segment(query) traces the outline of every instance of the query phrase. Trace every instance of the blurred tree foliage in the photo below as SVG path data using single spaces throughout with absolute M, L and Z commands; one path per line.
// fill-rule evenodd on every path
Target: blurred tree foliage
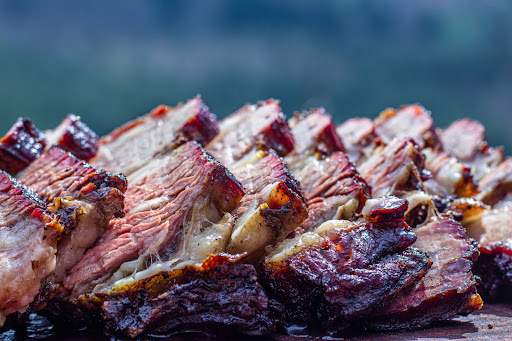
M 5 132 L 20 115 L 29 116 L 43 129 L 53 128 L 68 112 L 77 113 L 100 134 L 104 134 L 125 121 L 144 113 L 160 103 L 172 105 L 200 93 L 213 111 L 221 118 L 243 104 L 271 97 L 281 99 L 286 114 L 316 106 L 325 106 L 338 123 L 351 116 L 373 116 L 386 107 L 419 101 L 432 111 L 437 125 L 443 127 L 461 116 L 476 118 L 486 125 L 491 143 L 504 145 L 511 151 L 512 143 L 508 130 L 512 123 L 512 41 L 512 2 L 506 0 L 430 1 L 386 0 L 322 1 L 291 0 L 281 1 L 192 0 L 184 1 L 143 1 L 129 0 L 73 2 L 61 0 L 48 2 L 8 0 L 0 2 L 0 129 Z

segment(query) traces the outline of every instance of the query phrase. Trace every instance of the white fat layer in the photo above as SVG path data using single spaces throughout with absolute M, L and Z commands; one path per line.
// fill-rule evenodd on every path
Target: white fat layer
M 408 208 L 405 215 L 409 214 L 412 210 L 419 206 L 426 204 L 428 207 L 427 216 L 424 222 L 418 226 L 418 227 L 423 225 L 430 221 L 432 217 L 436 215 L 436 210 L 431 198 L 429 195 L 422 191 L 412 191 L 405 194 L 402 198 L 408 201 Z
M 248 252 L 249 254 L 265 246 L 269 239 L 272 238 L 273 232 L 268 227 L 262 214 L 262 210 L 270 208 L 266 202 L 268 200 L 269 196 L 273 194 L 274 190 L 278 187 L 279 183 L 274 183 L 266 186 L 261 192 L 261 200 L 255 200 L 242 216 L 237 217 L 232 233 L 226 248 L 226 251 L 232 253 L 239 253 Z
M 368 217 L 370 213 L 374 206 L 380 202 L 380 198 L 376 198 L 374 199 L 368 199 L 365 204 L 365 205 L 362 210 L 362 212 L 361 212 L 363 216 Z
M 206 197 L 195 204 L 191 210 L 189 224 L 183 228 L 179 238 L 178 245 L 174 250 L 168 250 L 161 252 L 157 249 L 150 250 L 136 260 L 124 263 L 112 277 L 107 286 L 96 287 L 101 291 L 105 291 L 117 286 L 129 284 L 156 274 L 163 271 L 169 271 L 191 265 L 200 265 L 209 255 L 221 253 L 225 248 L 233 223 L 233 218 L 228 212 L 221 217 L 217 209 L 212 202 L 208 202 Z M 153 245 L 160 245 L 160 243 L 156 243 Z
M 281 262 L 313 245 L 318 245 L 325 241 L 326 236 L 331 232 L 349 231 L 360 225 L 346 220 L 331 220 L 323 223 L 313 232 L 307 232 L 290 239 L 286 239 L 276 248 L 268 256 L 265 261 L 269 266 Z

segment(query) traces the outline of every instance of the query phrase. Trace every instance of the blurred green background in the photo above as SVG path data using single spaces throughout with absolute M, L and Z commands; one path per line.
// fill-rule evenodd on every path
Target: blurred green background
M 512 149 L 511 125 L 512 91 L 512 0 L 424 1 L 397 0 L 393 1 L 310 1 L 296 0 L 274 1 L 197 0 L 177 1 L 151 0 L 81 1 L 47 1 L 0 0 L 0 93 L 1 131 L 5 133 L 19 115 L 30 116 L 41 129 L 53 128 L 69 111 L 78 114 L 101 135 L 126 121 L 146 112 L 159 103 L 173 105 L 200 93 L 213 112 L 222 117 L 246 103 L 273 97 L 281 100 L 286 113 L 323 105 L 339 123 L 351 116 L 375 116 L 386 107 L 418 101 L 431 110 L 438 126 L 443 127 L 462 116 L 478 119 L 486 126 L 490 143 Z

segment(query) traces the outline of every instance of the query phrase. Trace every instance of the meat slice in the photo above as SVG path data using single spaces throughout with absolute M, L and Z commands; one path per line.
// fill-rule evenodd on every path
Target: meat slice
M 318 109 L 313 109 L 309 112 L 305 112 L 300 114 L 295 114 L 289 123 L 294 141 L 294 149 L 286 156 L 285 161 L 291 171 L 295 174 L 303 169 L 304 164 L 308 156 L 325 155 L 330 155 L 331 153 L 344 150 L 342 142 L 336 132 L 336 128 L 330 115 L 320 108 Z
M 487 204 L 494 205 L 501 201 L 506 199 L 509 194 L 512 193 L 512 158 L 508 158 L 496 167 L 492 169 L 492 171 L 481 179 L 479 183 L 479 188 L 480 192 L 476 197 Z
M 319 324 L 326 330 L 338 330 L 348 326 L 350 322 L 369 314 L 387 298 L 392 297 L 421 278 L 427 271 L 430 261 L 424 253 L 409 247 L 416 239 L 415 235 L 404 221 L 404 214 L 407 208 L 407 201 L 390 197 L 375 201 L 373 206 L 368 208 L 364 220 L 353 222 L 342 220 L 326 222 L 313 232 L 308 232 L 283 242 L 265 258 L 262 273 L 262 282 L 272 298 L 277 301 L 276 312 L 284 324 L 296 324 L 313 326 Z
M 46 210 L 45 205 L 36 194 L 3 171 L 0 171 L 0 305 L 0 327 L 4 325 L 7 316 L 15 312 L 24 312 L 40 290 L 41 280 L 55 269 L 55 257 L 57 241 L 63 228 L 56 222 Z
M 486 139 L 485 128 L 478 122 L 466 118 L 454 122 L 442 132 L 441 139 L 444 149 L 448 152 L 453 155 L 463 163 L 471 168 L 471 172 L 476 179 L 480 179 L 491 171 L 490 170 L 502 162 L 504 157 L 502 148 L 491 148 Z
M 374 122 L 367 118 L 351 118 L 340 125 L 335 129 L 341 138 L 342 142 L 349 159 L 357 165 L 365 161 L 369 153 L 380 143 L 376 131 Z
M 56 146 L 71 153 L 78 158 L 87 161 L 93 158 L 97 153 L 99 145 L 99 138 L 93 130 L 89 128 L 86 124 L 82 122 L 80 117 L 72 114 L 70 114 L 56 129 L 47 133 L 48 146 Z
M 358 169 L 364 179 L 372 189 L 372 196 L 375 198 L 390 195 L 399 195 L 412 190 L 421 189 L 421 181 L 426 179 L 427 177 L 423 171 L 424 157 L 420 152 L 417 145 L 410 139 L 394 139 L 387 145 L 376 148 L 365 162 L 358 167 Z
M 46 145 L 45 135 L 35 127 L 35 126 L 29 119 L 23 118 L 19 118 L 17 121 L 5 136 L 0 139 L 0 169 L 5 171 L 13 176 L 27 166 L 41 155 Z
M 224 167 L 203 150 L 199 144 L 193 141 L 187 143 L 170 153 L 156 158 L 143 168 L 132 174 L 130 184 L 125 194 L 125 217 L 112 220 L 110 227 L 93 248 L 89 249 L 79 263 L 74 266 L 64 280 L 64 288 L 71 297 L 77 297 L 81 294 L 105 291 L 113 287 L 133 282 L 159 272 L 172 269 L 181 264 L 200 263 L 211 254 L 215 254 L 223 251 L 231 231 L 223 219 L 230 220 L 230 215 L 224 213 L 232 211 L 244 195 L 241 186 Z
M 114 175 L 104 171 L 98 171 L 83 161 L 57 147 L 51 147 L 47 152 L 18 175 L 19 181 L 33 189 L 42 199 L 48 208 L 56 217 L 63 228 L 64 235 L 59 241 L 57 247 L 57 265 L 53 273 L 45 278 L 45 291 L 38 298 L 41 304 L 53 295 L 64 278 L 67 271 L 79 261 L 85 252 L 104 232 L 112 218 L 124 216 L 124 194 L 128 183 L 123 175 Z M 34 306 L 32 310 L 38 310 Z
M 482 308 L 482 300 L 476 290 L 476 280 L 472 272 L 472 267 L 478 256 L 478 251 L 474 241 L 467 237 L 463 227 L 455 221 L 441 218 L 433 220 L 427 224 L 415 230 L 417 239 L 413 246 L 425 252 L 433 261 L 432 266 L 425 276 L 418 282 L 409 288 L 402 291 L 371 316 L 367 317 L 363 322 L 367 327 L 382 330 L 389 330 L 419 328 L 425 327 L 437 321 L 445 320 L 460 314 L 464 315 Z
M 308 217 L 300 226 L 296 232 L 301 233 L 312 231 L 325 221 L 336 219 L 348 219 L 353 217 L 356 213 L 360 213 L 366 201 L 370 196 L 370 189 L 364 180 L 359 174 L 353 164 L 349 161 L 347 156 L 341 152 L 336 152 L 328 157 L 320 160 L 309 158 L 310 166 L 300 173 L 299 180 L 306 195 L 308 206 Z
M 471 175 L 470 168 L 464 165 L 454 157 L 447 153 L 442 151 L 435 151 L 430 148 L 427 148 L 422 151 L 425 156 L 425 169 L 432 173 L 432 178 L 425 182 L 425 187 L 430 194 L 445 197 L 452 195 L 463 197 L 471 197 L 478 193 L 478 186 Z
M 294 148 L 294 141 L 279 102 L 271 99 L 257 105 L 246 105 L 220 122 L 220 133 L 206 148 L 230 170 L 243 185 L 246 195 L 233 213 L 232 232 L 227 248 L 228 252 L 235 253 L 247 252 L 249 256 L 248 261 L 258 261 L 266 246 L 282 239 L 305 219 L 307 215 L 306 201 L 297 181 L 279 157 L 288 153 Z
M 207 148 L 218 160 L 229 168 L 235 163 L 241 159 L 248 153 L 255 148 L 265 150 L 272 149 L 280 156 L 284 156 L 294 149 L 294 144 L 293 138 L 290 132 L 286 118 L 282 112 L 280 102 L 270 99 L 257 105 L 246 105 L 234 113 L 222 120 L 219 124 L 220 132 L 210 143 Z
M 304 221 L 307 215 L 306 201 L 298 182 L 288 170 L 286 166 L 273 150 L 268 151 L 254 151 L 248 154 L 231 168 L 236 178 L 240 180 L 245 190 L 246 194 L 232 214 L 232 232 L 225 250 L 234 254 L 246 252 L 249 256 L 246 261 L 258 262 L 264 252 L 265 246 L 282 240 L 295 228 Z
M 215 116 L 211 114 L 208 108 L 200 98 L 196 97 L 183 104 L 179 104 L 176 108 L 160 106 L 145 116 L 127 123 L 101 139 L 98 154 L 90 162 L 94 167 L 117 173 L 122 173 L 128 176 L 151 161 L 157 155 L 173 149 L 185 141 L 194 140 L 202 144 L 208 143 L 217 133 L 218 129 Z
M 107 294 L 98 294 L 95 298 L 97 302 L 101 302 L 101 310 L 108 334 L 123 338 L 140 338 L 144 336 L 152 338 L 168 337 L 181 333 L 199 332 L 206 336 L 231 335 L 265 335 L 273 331 L 274 325 L 269 312 L 269 301 L 262 288 L 257 282 L 256 271 L 252 265 L 236 263 L 241 257 L 223 254 L 210 257 L 200 265 L 160 273 L 137 283 L 130 285 L 121 292 L 111 292 Z
M 481 277 L 482 281 L 479 290 L 485 300 L 493 301 L 498 300 L 502 301 L 507 298 L 512 299 L 512 201 L 507 201 L 499 204 L 492 210 L 482 215 L 480 219 L 470 224 L 466 228 L 469 236 L 476 239 L 479 244 L 480 256 L 475 266 L 474 273 Z
M 420 149 L 428 147 L 435 149 L 439 149 L 441 145 L 439 137 L 436 132 L 430 112 L 420 105 L 415 104 L 403 106 L 399 110 L 392 109 L 388 109 L 384 111 L 375 119 L 376 131 L 379 136 L 385 143 L 389 143 L 395 138 L 412 138 Z
M 291 131 L 295 141 L 295 149 L 283 159 L 296 176 L 305 192 L 308 203 L 308 217 L 295 233 L 301 233 L 313 230 L 325 221 L 333 219 L 351 218 L 353 214 L 360 211 L 369 195 L 369 189 L 354 167 L 342 151 L 343 146 L 336 132 L 331 117 L 322 109 L 313 109 L 308 113 L 296 114 L 290 122 Z

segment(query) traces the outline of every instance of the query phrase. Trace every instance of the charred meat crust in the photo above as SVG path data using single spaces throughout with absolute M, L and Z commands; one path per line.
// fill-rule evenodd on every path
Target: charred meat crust
M 163 272 L 138 282 L 123 292 L 108 294 L 99 294 L 91 298 L 82 298 L 100 307 L 102 316 L 105 323 L 106 333 L 124 338 L 155 337 L 168 337 L 178 334 L 195 332 L 205 335 L 265 335 L 274 331 L 274 323 L 270 318 L 268 298 L 257 281 L 256 272 L 252 265 L 235 263 L 241 257 L 224 254 L 209 257 L 200 267 L 189 267 L 169 272 Z
M 72 230 L 76 225 L 76 220 L 80 214 L 80 206 L 61 207 L 62 199 L 71 200 L 80 200 L 88 202 L 96 206 L 104 215 L 107 223 L 113 217 L 122 217 L 124 213 L 124 198 L 123 194 L 127 188 L 127 181 L 123 174 L 114 175 L 103 170 L 98 171 L 85 162 L 79 160 L 74 156 L 54 146 L 22 173 L 19 177 L 21 182 L 34 189 L 54 212 L 61 215 L 61 219 L 66 230 Z
M 285 307 L 284 314 L 276 313 L 284 323 L 295 323 L 311 325 L 319 324 L 324 328 L 332 330 L 344 329 L 352 321 L 370 312 L 387 298 L 394 295 L 402 289 L 416 282 L 427 272 L 431 262 L 424 253 L 408 247 L 415 241 L 415 235 L 405 223 L 403 216 L 408 205 L 405 200 L 394 199 L 391 203 L 376 207 L 371 213 L 371 221 L 361 222 L 346 230 L 328 230 L 320 241 L 296 253 L 286 256 L 283 260 L 275 261 L 268 257 L 264 263 L 262 271 L 262 282 L 272 298 Z
M 28 118 L 19 118 L 10 130 L 4 137 L 0 139 L 0 169 L 5 171 L 13 176 L 20 171 L 27 167 L 30 163 L 38 158 L 42 154 L 46 144 L 45 135 L 35 127 L 35 125 Z
M 72 114 L 70 114 L 61 124 L 53 133 L 59 135 L 52 138 L 55 140 L 55 146 L 72 153 L 76 157 L 85 161 L 88 161 L 96 155 L 99 147 L 99 138 L 94 131 L 81 121 L 80 117 Z
M 512 293 L 510 289 L 512 286 L 512 246 L 509 241 L 508 243 L 500 243 L 493 246 L 479 247 L 480 254 L 479 258 L 474 267 L 473 272 L 481 278 L 481 284 L 478 288 L 479 294 L 481 294 L 485 302 L 492 302 L 510 300 L 512 299 Z
M 362 323 L 366 328 L 381 330 L 414 329 L 426 327 L 437 321 L 445 320 L 457 315 L 464 315 L 482 308 L 482 301 L 476 290 L 477 283 L 471 269 L 478 256 L 478 252 L 475 241 L 468 238 L 460 224 L 454 221 L 446 219 L 430 222 L 430 223 L 416 230 L 418 240 L 412 245 L 427 253 L 433 260 L 432 267 L 426 275 L 418 282 L 412 286 L 400 292 L 397 296 L 383 304 L 382 308 L 374 312 L 371 316 L 367 316 Z

